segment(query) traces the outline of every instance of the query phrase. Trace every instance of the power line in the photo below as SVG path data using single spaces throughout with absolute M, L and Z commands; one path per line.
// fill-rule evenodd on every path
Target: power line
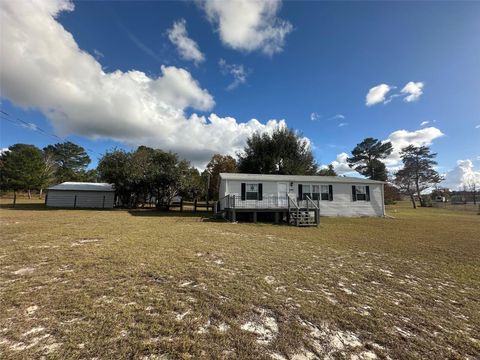
M 46 136 L 48 136 L 60 141 L 64 141 L 66 140 L 52 133 L 50 133 L 37 126 L 35 123 L 28 122 L 17 117 L 14 117 L 6 112 L 0 109 L 0 113 L 8 117 L 0 116 L 0 119 L 3 119 L 23 128 L 26 128 L 30 130 L 35 131 Z M 89 152 L 94 153 L 100 156 L 103 155 L 91 149 L 84 147 Z M 76 145 L 83 147 L 77 143 Z M 73 143 L 75 142 L 68 140 Z

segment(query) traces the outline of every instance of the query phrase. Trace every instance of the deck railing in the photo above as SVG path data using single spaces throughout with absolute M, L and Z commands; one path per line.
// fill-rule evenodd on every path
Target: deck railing
M 218 200 L 218 208 L 221 209 L 275 209 L 282 208 L 286 209 L 288 206 L 288 196 L 272 196 L 268 195 L 263 197 L 262 200 L 241 200 L 240 196 L 236 194 L 230 194 Z

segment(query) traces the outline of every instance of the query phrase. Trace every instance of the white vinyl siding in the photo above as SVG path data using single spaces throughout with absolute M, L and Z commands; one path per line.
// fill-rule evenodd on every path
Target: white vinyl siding
M 302 183 L 302 193 L 306 192 L 303 187 L 307 185 L 319 186 L 320 197 L 323 193 L 328 194 L 328 187 L 332 184 L 333 196 L 333 201 L 327 201 L 323 200 L 319 201 L 320 205 L 320 212 L 321 216 L 384 216 L 383 193 L 383 183 L 369 183 L 370 195 L 370 201 L 352 201 L 352 186 L 357 185 L 354 179 L 350 182 L 337 182 L 326 179 L 324 183 L 320 181 L 313 183 L 309 183 L 305 181 L 299 182 L 284 180 L 266 180 L 260 175 L 258 178 L 252 179 L 248 182 L 244 180 L 222 179 L 220 188 L 225 190 L 219 194 L 221 198 L 228 194 L 235 195 L 236 201 L 240 201 L 241 197 L 241 183 L 251 184 L 256 183 L 263 183 L 263 199 L 267 201 L 278 196 L 278 182 L 284 182 L 288 184 L 287 189 L 293 198 L 297 199 L 298 195 L 298 185 Z M 313 187 L 307 190 L 309 194 L 313 195 L 312 190 L 316 191 Z

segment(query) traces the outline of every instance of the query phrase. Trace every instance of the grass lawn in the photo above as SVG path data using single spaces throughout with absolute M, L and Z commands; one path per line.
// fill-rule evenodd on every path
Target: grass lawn
M 473 212 L 429 208 L 413 210 L 405 203 L 387 209 L 392 218 L 323 218 L 320 228 L 299 228 L 266 224 L 236 224 L 203 221 L 200 215 L 143 211 L 45 210 L 41 204 L 26 204 L 22 199 L 15 210 L 4 206 L 0 211 L 0 359 L 58 358 L 63 359 L 179 359 L 325 359 L 480 359 L 480 216 Z

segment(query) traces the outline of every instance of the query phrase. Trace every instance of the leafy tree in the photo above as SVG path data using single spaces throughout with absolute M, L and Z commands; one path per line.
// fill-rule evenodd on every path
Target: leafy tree
M 228 155 L 214 154 L 209 162 L 206 167 L 206 172 L 203 176 L 207 178 L 205 183 L 209 183 L 208 194 L 208 199 L 218 199 L 219 195 L 220 177 L 220 173 L 234 173 L 238 172 L 236 160 L 232 156 Z
M 106 153 L 100 160 L 97 169 L 99 176 L 101 180 L 115 185 L 116 196 L 119 198 L 121 204 L 128 207 L 132 206 L 132 196 L 134 189 L 133 171 L 131 157 L 132 159 L 132 154 L 123 150 L 115 149 Z
M 425 146 L 417 147 L 413 145 L 403 148 L 400 154 L 404 165 L 403 169 L 399 170 L 396 175 L 396 178 L 399 178 L 400 182 L 404 184 L 408 183 L 409 190 L 414 208 L 415 206 L 413 195 L 411 195 L 412 187 L 418 198 L 422 207 L 426 206 L 425 200 L 421 195 L 422 191 L 432 187 L 442 181 L 442 177 L 432 167 L 438 163 L 434 160 L 437 154 L 435 153 L 431 153 L 429 147 Z
M 332 164 L 329 164 L 327 168 L 323 168 L 318 171 L 317 175 L 322 176 L 337 176 L 337 174 L 334 169 Z
M 55 178 L 56 182 L 73 181 L 84 181 L 86 173 L 85 172 L 88 165 L 91 161 L 84 148 L 71 142 L 68 141 L 63 143 L 58 143 L 54 145 L 49 145 L 43 149 L 45 153 L 51 155 L 56 165 Z
M 198 169 L 194 168 L 195 167 L 191 167 L 183 174 L 182 184 L 179 193 L 182 197 L 190 200 L 194 200 L 200 198 L 204 196 L 206 192 L 206 184 Z
M 43 176 L 44 170 L 44 161 L 42 151 L 33 145 L 21 144 L 16 144 L 9 147 L 9 151 L 6 151 L 1 154 L 1 187 L 6 190 L 8 189 L 16 191 L 21 190 L 27 190 L 29 198 L 31 198 L 31 189 L 39 189 L 42 187 L 44 180 Z
M 389 205 L 390 204 L 395 204 L 395 202 L 401 200 L 401 194 L 399 188 L 387 182 L 384 186 L 384 200 L 385 204 Z
M 417 208 L 415 198 L 415 185 L 412 174 L 411 169 L 404 168 L 397 171 L 394 178 L 393 182 L 398 188 L 400 192 L 404 194 L 409 196 L 412 203 L 413 208 L 415 209 Z
M 261 134 L 255 133 L 247 140 L 247 144 L 243 153 L 238 154 L 238 164 L 239 172 L 246 173 L 266 174 L 309 175 L 314 175 L 317 171 L 317 165 L 314 159 L 309 143 L 292 130 L 285 127 L 275 129 L 271 135 L 266 133 Z
M 377 139 L 369 137 L 364 139 L 361 143 L 357 144 L 355 148 L 352 151 L 352 157 L 348 158 L 347 161 L 350 167 L 355 169 L 356 171 L 372 180 L 386 181 L 388 176 L 385 164 L 380 160 L 384 159 L 392 153 L 393 149 L 391 142 L 385 142 L 383 143 Z

